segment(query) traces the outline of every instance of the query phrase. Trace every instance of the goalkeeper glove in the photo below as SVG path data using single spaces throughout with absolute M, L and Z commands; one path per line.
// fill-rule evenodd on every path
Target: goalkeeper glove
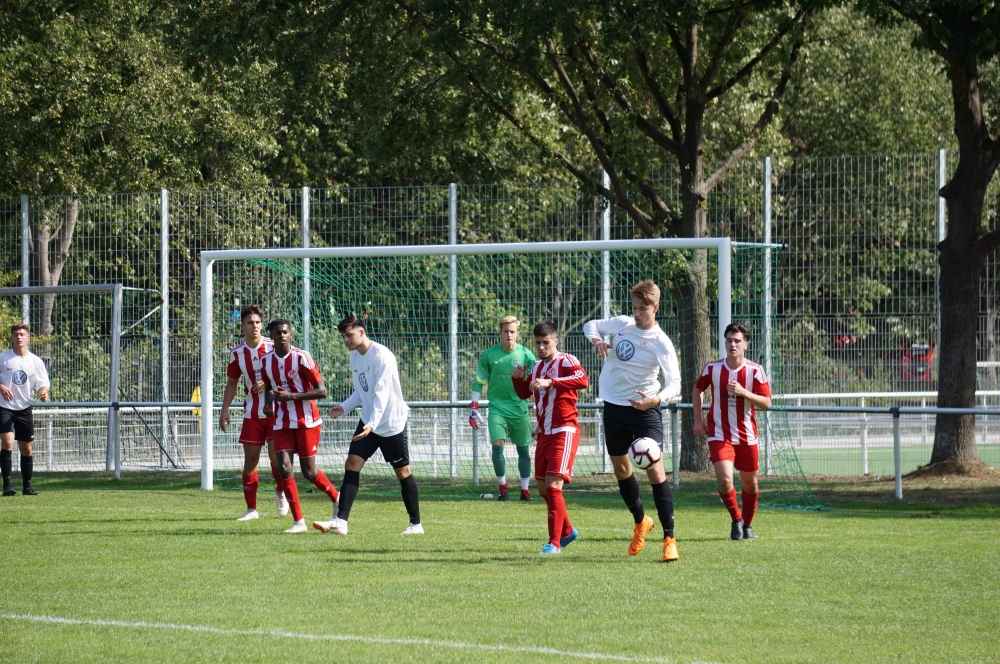
M 471 407 L 469 419 L 468 418 L 469 424 L 474 430 L 477 430 L 483 421 L 478 409 L 478 401 L 473 401 L 470 405 Z

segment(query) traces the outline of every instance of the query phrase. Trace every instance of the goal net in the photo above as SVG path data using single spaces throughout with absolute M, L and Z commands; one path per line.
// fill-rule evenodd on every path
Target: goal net
M 657 321 L 675 343 L 685 381 L 684 402 L 690 402 L 690 387 L 704 361 L 720 357 L 722 329 L 730 321 L 744 322 L 752 331 L 751 357 L 772 368 L 774 384 L 780 386 L 780 371 L 770 353 L 767 292 L 779 253 L 775 248 L 756 245 L 733 246 L 727 238 L 700 241 L 656 240 L 498 245 L 204 252 L 203 318 L 203 392 L 221 400 L 227 351 L 239 342 L 238 306 L 259 303 L 267 319 L 284 318 L 292 322 L 295 346 L 307 347 L 317 362 L 333 404 L 345 400 L 352 390 L 349 355 L 335 327 L 349 313 L 365 318 L 369 337 L 389 347 L 397 357 L 404 395 L 410 404 L 410 453 L 413 472 L 424 487 L 448 487 L 469 495 L 496 491 L 487 430 L 473 431 L 467 421 L 472 381 L 479 355 L 498 341 L 498 319 L 511 314 L 522 320 L 520 342 L 533 351 L 532 326 L 542 320 L 552 321 L 559 330 L 561 350 L 576 355 L 590 377 L 590 387 L 579 392 L 581 442 L 570 490 L 592 492 L 618 490 L 604 446 L 598 388 L 601 361 L 582 334 L 583 323 L 591 319 L 630 313 L 629 287 L 646 278 L 656 281 L 663 293 Z M 774 416 L 758 418 L 762 436 L 762 504 L 807 507 L 814 504 L 783 422 Z M 716 496 L 706 449 L 691 436 L 690 409 L 663 410 L 667 475 L 677 466 L 681 497 Z M 242 455 L 235 431 L 224 434 L 203 421 L 203 487 L 239 487 Z M 327 474 L 340 476 L 359 413 L 333 420 L 325 416 L 318 464 Z M 398 487 L 392 470 L 377 453 L 363 469 L 363 486 Z M 516 449 L 505 444 L 508 482 L 517 483 Z

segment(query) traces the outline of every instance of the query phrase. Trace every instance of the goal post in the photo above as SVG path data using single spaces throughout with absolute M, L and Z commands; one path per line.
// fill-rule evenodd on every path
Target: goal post
M 201 256 L 201 419 L 201 486 L 205 491 L 214 489 L 214 441 L 215 419 L 214 390 L 215 330 L 214 274 L 217 262 L 271 262 L 311 260 L 392 259 L 404 260 L 422 258 L 448 259 L 448 294 L 441 297 L 448 303 L 449 336 L 458 337 L 456 257 L 494 256 L 503 257 L 537 254 L 570 255 L 587 254 L 594 255 L 623 254 L 701 250 L 714 253 L 715 281 L 711 284 L 715 292 L 717 349 L 721 356 L 725 351 L 724 329 L 731 322 L 733 289 L 732 256 L 734 244 L 729 238 L 700 238 L 518 243 L 316 248 L 226 250 L 202 251 Z M 463 403 L 456 399 L 457 365 L 453 357 L 450 363 L 448 400 L 452 413 L 450 426 L 455 427 L 455 407 Z M 603 260 L 605 272 L 595 285 L 604 300 L 609 297 L 607 260 Z M 311 264 L 311 275 L 301 275 L 315 280 L 317 264 Z M 317 335 L 317 324 L 313 320 L 312 337 Z M 620 288 L 626 288 L 632 284 L 615 284 Z M 607 307 L 599 307 L 598 312 L 608 311 Z M 384 287 L 391 290 L 391 285 L 386 281 Z M 313 298 L 312 311 L 318 306 Z M 297 306 L 302 307 L 301 294 Z M 710 271 L 706 271 L 703 277 L 708 278 Z M 451 353 L 457 348 L 453 342 Z

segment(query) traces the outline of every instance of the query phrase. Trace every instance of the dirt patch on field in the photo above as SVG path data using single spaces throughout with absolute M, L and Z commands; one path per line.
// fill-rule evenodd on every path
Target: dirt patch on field
M 947 468 L 920 470 L 903 477 L 903 502 L 921 502 L 945 505 L 980 503 L 1000 506 L 1000 472 L 981 463 L 982 468 L 969 469 L 962 475 L 956 467 L 949 473 Z M 821 501 L 856 500 L 894 501 L 894 478 L 890 476 L 841 477 L 821 476 L 808 476 L 809 486 Z
M 923 479 L 945 479 L 952 478 L 956 481 L 963 479 L 994 480 L 1000 481 L 1000 471 L 981 462 L 968 463 L 955 461 L 945 461 L 923 466 L 905 476 L 906 479 L 918 480 Z

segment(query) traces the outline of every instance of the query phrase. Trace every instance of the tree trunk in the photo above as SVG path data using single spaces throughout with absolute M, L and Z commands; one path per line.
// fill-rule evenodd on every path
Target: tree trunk
M 34 230 L 33 236 L 36 276 L 36 284 L 42 286 L 58 286 L 62 271 L 67 261 L 79 212 L 79 200 L 74 197 L 66 197 L 64 204 L 55 210 L 43 212 L 41 224 Z M 40 323 L 40 332 L 43 337 L 50 337 L 54 331 L 52 320 L 54 306 L 55 294 L 43 294 L 42 299 L 42 315 Z M 44 358 L 51 357 L 51 341 L 46 341 L 42 346 L 40 355 Z M 50 246 L 55 240 L 55 247 Z
M 681 400 L 688 401 L 703 367 L 711 358 L 713 336 L 710 327 L 707 292 L 708 274 L 707 250 L 694 250 L 688 262 L 685 281 L 677 289 L 677 306 L 680 334 L 679 355 L 681 374 Z M 681 468 L 685 470 L 704 471 L 711 468 L 707 443 L 693 435 L 693 411 L 683 409 L 681 427 L 682 435 Z

